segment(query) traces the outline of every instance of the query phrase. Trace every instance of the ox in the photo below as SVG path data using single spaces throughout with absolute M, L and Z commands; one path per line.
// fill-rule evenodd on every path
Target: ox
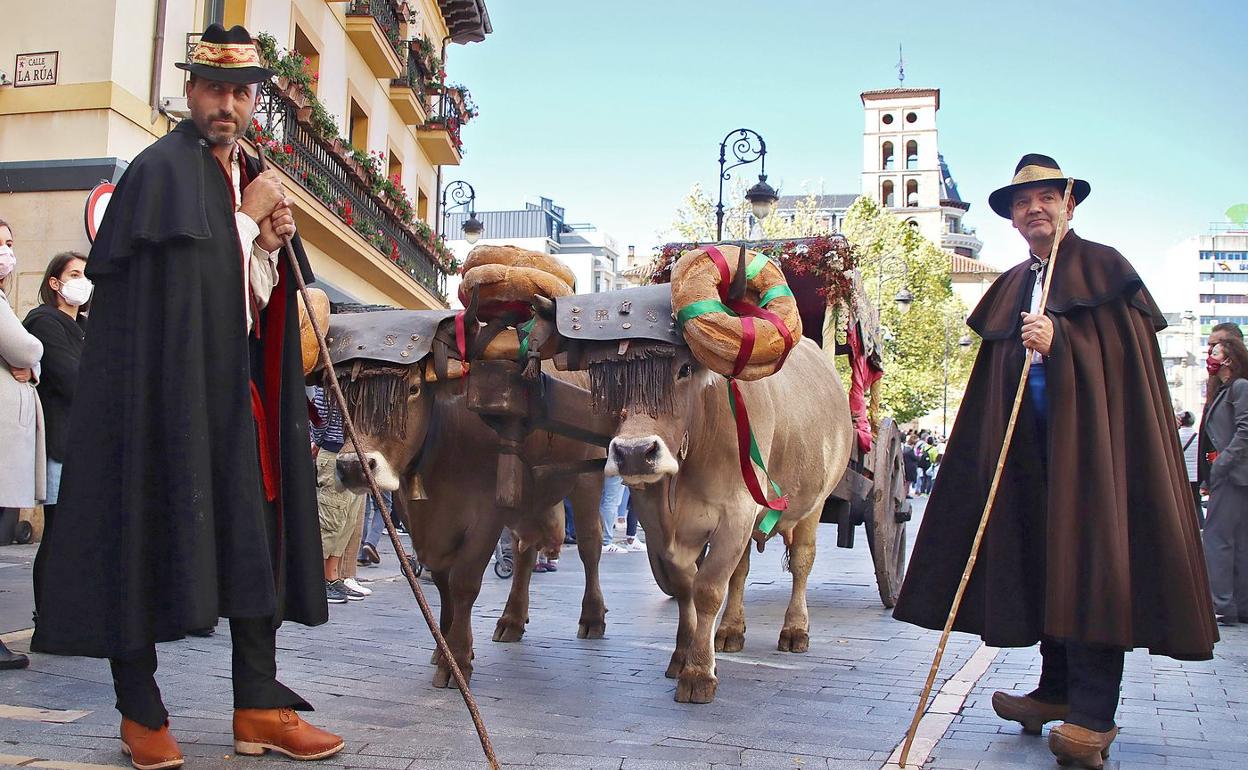
M 555 477 L 526 484 L 521 506 L 502 510 L 494 503 L 499 436 L 466 407 L 461 380 L 425 382 L 420 365 L 405 367 L 397 387 L 384 376 L 368 376 L 384 367 L 369 364 L 356 372 L 357 380 L 347 385 L 348 399 L 363 406 L 354 410 L 361 451 L 382 489 L 406 496 L 411 540 L 422 561 L 428 566 L 440 596 L 440 627 L 465 678 L 471 677 L 473 650 L 471 611 L 481 588 L 482 576 L 505 525 L 515 533 L 516 567 L 510 594 L 492 638 L 498 642 L 518 642 L 528 621 L 529 581 L 539 548 L 557 554 L 563 538 L 562 500 L 566 497 L 572 501 L 586 583 L 577 637 L 598 639 L 604 635 L 606 610 L 598 575 L 601 546 L 601 520 L 597 514 L 602 485 L 601 476 Z M 588 460 L 604 453 L 599 447 L 536 431 L 523 444 L 520 457 L 530 465 Z M 346 486 L 362 492 L 366 487 L 358 456 L 348 449 L 338 457 L 338 476 Z M 370 397 L 359 389 L 374 388 L 392 401 L 387 420 L 368 419 Z M 448 667 L 435 650 L 433 684 L 438 687 L 453 686 Z M 583 373 L 552 373 L 555 377 L 584 386 L 588 381 Z M 406 393 L 403 405 L 394 403 L 395 393 Z
M 622 422 L 609 447 L 606 473 L 620 476 L 632 490 L 633 506 L 648 535 L 648 553 L 657 583 L 678 601 L 679 619 L 676 646 L 665 675 L 679 680 L 674 699 L 680 702 L 709 703 L 716 691 L 715 650 L 741 650 L 745 630 L 743 590 L 749 566 L 749 542 L 763 513 L 743 484 L 726 379 L 700 366 L 686 347 L 665 345 L 615 367 L 665 367 L 667 393 L 649 394 L 642 403 L 633 403 L 637 388 L 621 387 L 625 394 L 612 405 L 624 407 Z M 778 644 L 781 650 L 804 652 L 808 647 L 809 620 L 804 596 L 815 554 L 815 535 L 822 507 L 848 466 L 852 437 L 847 396 L 832 362 L 814 342 L 802 338 L 779 373 L 757 381 L 740 383 L 756 438 L 772 477 L 789 497 L 789 506 L 775 528 L 787 546 L 793 591 Z M 652 371 L 622 375 L 617 368 L 614 381 L 657 381 Z M 719 630 L 713 635 L 713 624 L 730 586 L 732 591 Z

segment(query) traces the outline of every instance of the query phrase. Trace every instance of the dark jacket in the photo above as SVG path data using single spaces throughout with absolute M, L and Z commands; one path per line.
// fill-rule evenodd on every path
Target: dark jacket
M 1218 638 L 1193 505 L 1156 338 L 1165 321 L 1136 272 L 1115 249 L 1080 239 L 1071 231 L 1059 246 L 1047 312 L 1055 331 L 1046 367 L 1049 404 L 1048 445 L 1042 447 L 1030 398 L 1024 398 L 1004 473 L 976 564 L 953 628 L 979 635 L 992 646 L 1030 646 L 1043 636 L 1119 648 L 1141 647 L 1176 658 L 1208 659 Z M 1008 270 L 993 284 L 967 322 L 983 340 L 912 555 L 895 612 L 896 618 L 932 629 L 942 629 L 968 556 L 998 459 L 1022 368 L 1021 312 L 1029 307 L 1035 275 L 1027 262 Z
M 1210 470 L 1210 479 L 1226 472 L 1231 483 L 1237 486 L 1248 486 L 1248 379 L 1234 379 L 1222 387 L 1211 402 L 1202 425 L 1213 450 L 1219 453 Z
M 23 322 L 27 330 L 44 344 L 44 354 L 40 363 L 41 370 L 38 385 L 38 391 L 46 423 L 46 448 L 49 457 L 60 462 L 64 461 L 70 410 L 77 381 L 79 364 L 85 340 L 84 324 L 71 318 L 54 306 L 43 304 L 32 309 Z
M 286 258 L 279 262 L 279 283 L 257 321 L 259 337 L 246 334 L 243 268 L 228 179 L 192 122 L 186 121 L 137 156 L 120 180 L 89 257 L 86 272 L 95 284 L 88 337 L 80 364 L 58 510 L 40 551 L 46 561 L 32 650 L 97 657 L 119 657 L 215 624 L 219 617 L 285 619 L 311 625 L 327 620 L 313 462 L 310 457 L 294 280 Z M 266 502 L 259 452 L 268 453 L 275 500 Z M 294 242 L 306 280 L 313 280 L 297 237 Z M 253 416 L 253 392 L 262 405 L 261 420 Z M 255 163 L 248 162 L 249 179 L 259 173 Z
M 917 457 L 915 451 L 915 447 L 910 445 L 903 445 L 902 455 L 904 470 L 904 477 L 907 483 L 913 484 L 918 479 L 918 474 Z

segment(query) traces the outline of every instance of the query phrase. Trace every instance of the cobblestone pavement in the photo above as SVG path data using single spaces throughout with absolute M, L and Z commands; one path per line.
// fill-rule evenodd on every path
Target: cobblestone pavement
M 775 651 L 790 588 L 776 547 L 755 558 L 746 597 L 748 632 L 743 653 L 719 656 L 719 688 L 715 703 L 698 707 L 673 702 L 674 682 L 663 677 L 674 639 L 677 609 L 654 585 L 644 553 L 603 555 L 603 584 L 609 608 L 607 638 L 591 641 L 575 639 L 582 580 L 574 548 L 566 552 L 559 573 L 534 575 L 529 630 L 517 645 L 489 641 L 510 584 L 488 572 L 474 618 L 477 641 L 473 690 L 505 767 L 635 770 L 727 770 L 731 768 L 882 768 L 904 735 L 938 635 L 895 622 L 880 605 L 864 537 L 854 550 L 836 549 L 834 528 L 821 527 L 819 557 L 810 583 L 811 651 L 801 656 Z M 432 641 L 387 546 L 382 567 L 360 570 L 376 593 L 365 601 L 331 607 L 331 623 L 314 629 L 288 625 L 278 634 L 281 678 L 319 708 L 310 719 L 345 736 L 348 749 L 316 767 L 451 770 L 486 768 L 459 693 L 430 687 Z M 1248 630 L 1231 629 L 1212 663 L 1187 664 L 1135 654 L 1129 656 L 1120 721 L 1123 732 L 1106 767 L 1243 767 L 1237 756 L 1248 740 L 1243 694 L 1248 691 Z M 67 767 L 70 762 L 126 766 L 116 741 L 117 721 L 107 667 L 102 661 L 34 656 L 30 670 L 0 674 L 0 763 Z M 936 711 L 924 724 L 940 735 L 926 768 L 1056 768 L 1043 739 L 1028 737 L 996 719 L 987 703 L 992 689 L 1029 690 L 1039 669 L 1034 650 L 991 651 L 965 635 L 953 637 L 937 687 L 952 675 Z M 229 632 L 160 646 L 159 681 L 190 768 L 289 768 L 286 760 L 233 757 L 230 733 Z M 11 633 L 29 625 L 29 565 L 33 547 L 0 548 L 0 628 Z M 30 712 L 15 707 L 89 712 L 65 723 L 37 721 L 77 716 Z M 25 650 L 24 632 L 7 634 L 15 649 Z

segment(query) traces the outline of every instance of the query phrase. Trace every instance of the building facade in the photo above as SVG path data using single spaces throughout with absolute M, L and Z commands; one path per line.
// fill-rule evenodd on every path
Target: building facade
M 260 86 L 255 121 L 271 148 L 270 162 L 282 173 L 318 283 L 336 300 L 414 308 L 443 307 L 447 250 L 432 234 L 443 165 L 457 165 L 463 152 L 460 129 L 475 113 L 466 89 L 446 84 L 443 64 L 451 44 L 481 41 L 492 29 L 482 0 L 98 0 L 75 5 L 73 23 L 39 3 L 14 4 L 0 29 L 0 62 L 26 52 L 57 51 L 55 83 L 34 87 L 0 86 L 0 192 L 0 216 L 14 225 L 20 269 L 12 301 L 20 316 L 37 301 L 38 282 L 49 257 L 63 250 L 89 251 L 83 210 L 90 190 L 102 181 L 116 182 L 136 155 L 186 117 L 185 73 L 177 67 L 208 23 L 242 24 L 255 36 L 272 40 L 270 53 L 289 76 Z M 394 183 L 378 194 L 381 180 Z
M 1200 346 L 1204 346 L 1213 327 L 1219 323 L 1232 322 L 1248 329 L 1248 227 L 1228 224 L 1214 225 L 1209 234 L 1199 237 L 1196 252 L 1191 258 L 1198 273 L 1199 294 L 1196 312 L 1199 318 Z
M 510 245 L 558 257 L 576 276 L 575 292 L 580 293 L 610 291 L 627 285 L 619 274 L 623 267 L 620 246 L 615 238 L 590 224 L 567 223 L 565 207 L 555 205 L 551 199 L 542 197 L 538 203 L 527 203 L 523 209 L 500 211 L 479 211 L 474 214 L 485 228 L 477 243 L 470 244 L 461 237 L 448 240 L 448 244 L 461 264 L 475 245 Z M 447 236 L 459 235 L 468 214 L 461 212 L 451 212 L 444 218 Z M 448 294 L 454 304 L 460 281 L 458 275 L 448 278 Z

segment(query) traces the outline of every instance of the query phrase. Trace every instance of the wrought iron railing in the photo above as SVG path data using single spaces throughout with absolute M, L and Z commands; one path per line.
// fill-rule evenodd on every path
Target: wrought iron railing
M 397 86 L 406 86 L 412 88 L 423 110 L 428 108 L 428 98 L 426 94 L 426 78 L 420 65 L 417 52 L 409 48 L 408 53 L 406 70 L 403 77 L 392 79 L 391 84 Z
M 403 54 L 403 43 L 400 37 L 399 18 L 398 12 L 390 0 L 350 0 L 346 12 L 346 16 L 372 16 L 376 21 L 397 54 L 402 58 Z
M 440 297 L 445 297 L 445 276 L 439 269 L 432 254 L 390 209 L 381 204 L 362 181 L 346 166 L 345 162 L 305 125 L 296 120 L 294 106 L 280 96 L 272 83 L 265 83 L 259 91 L 254 117 L 263 132 L 291 149 L 285 168 L 299 183 L 337 215 L 420 284 Z
M 448 131 L 456 151 L 460 156 L 464 155 L 462 144 L 461 129 L 465 119 L 462 105 L 450 95 L 450 89 L 444 87 L 439 91 L 429 95 L 429 116 L 426 126 L 430 128 L 443 128 Z

